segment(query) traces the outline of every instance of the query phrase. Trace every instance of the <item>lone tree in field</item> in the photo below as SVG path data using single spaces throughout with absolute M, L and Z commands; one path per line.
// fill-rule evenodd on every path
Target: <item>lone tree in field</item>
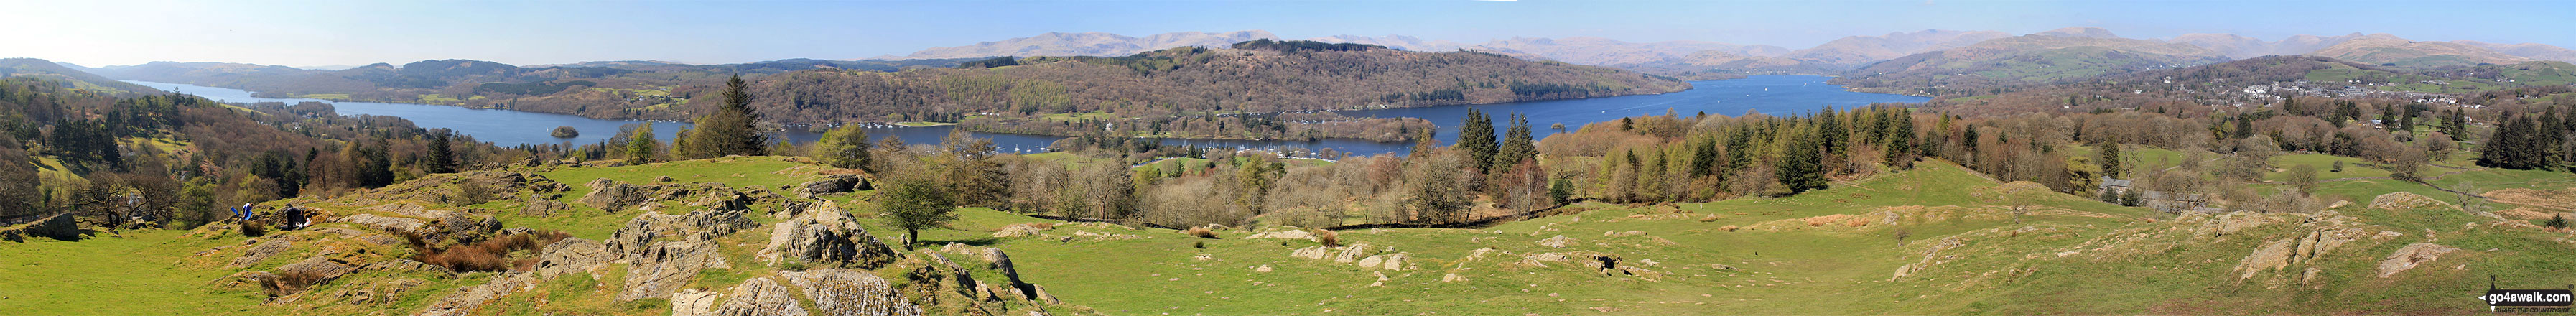
M 890 180 L 879 194 L 881 213 L 888 219 L 888 223 L 906 229 L 904 245 L 908 252 L 918 241 L 918 231 L 923 228 L 935 227 L 957 218 L 952 212 L 956 203 L 949 194 L 938 185 L 927 180 L 906 176 Z
M 651 161 L 658 145 L 651 123 L 642 123 L 636 125 L 628 137 L 629 138 L 626 148 L 626 163 L 630 165 L 643 164 Z
M 759 132 L 756 126 L 758 118 L 750 107 L 750 95 L 746 92 L 747 84 L 737 75 L 728 80 L 722 94 L 722 102 L 711 112 L 697 118 L 684 146 L 674 146 L 682 150 L 685 158 L 706 158 L 733 155 L 763 155 L 769 143 L 767 137 Z
M 845 125 L 825 133 L 812 149 L 810 155 L 817 160 L 837 168 L 850 169 L 863 169 L 870 164 L 872 159 L 870 151 L 873 144 L 869 143 L 867 133 L 857 125 Z

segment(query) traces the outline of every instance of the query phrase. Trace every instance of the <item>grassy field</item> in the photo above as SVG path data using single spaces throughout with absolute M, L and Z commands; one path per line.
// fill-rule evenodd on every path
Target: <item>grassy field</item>
M 2174 215 L 2049 192 L 2035 183 L 1996 183 L 1948 162 L 1924 161 L 1916 169 L 1833 183 L 1831 188 L 1790 197 L 1657 205 L 1575 204 L 1566 214 L 1469 229 L 1368 229 L 1338 231 L 1342 243 L 1372 245 L 1364 255 L 1405 253 L 1410 270 L 1384 270 L 1289 254 L 1319 243 L 1301 239 L 1247 239 L 1253 233 L 1287 228 L 1257 227 L 1218 230 L 1218 239 L 1201 239 L 1172 230 L 1058 222 L 983 208 L 960 208 L 958 220 L 922 232 L 922 252 L 952 243 L 1005 249 L 1023 278 L 1063 300 L 1109 314 L 1385 315 L 1390 314 L 2271 314 L 2358 313 L 2453 314 L 2479 310 L 2482 304 L 2460 299 L 2483 291 L 2482 276 L 2496 275 L 2511 287 L 2576 283 L 2565 234 L 2491 226 L 2484 217 L 2444 209 L 2382 210 L 2351 206 L 2313 214 Z M 0 267 L 0 311 L 33 314 L 362 314 L 378 310 L 413 311 L 459 287 L 484 282 L 488 272 L 431 279 L 381 305 L 263 305 L 259 294 L 207 285 L 237 270 L 210 266 L 194 252 L 243 242 L 240 236 L 186 237 L 184 231 L 140 230 L 77 242 L 38 240 L 0 246 Z M 772 189 L 813 179 L 820 167 L 781 157 L 745 157 L 613 167 L 560 168 L 541 173 L 575 188 L 556 199 L 570 202 L 589 193 L 593 178 L 656 184 L 655 177 Z M 661 299 L 619 302 L 610 299 L 627 276 L 622 264 L 595 277 L 559 277 L 497 301 L 484 313 L 507 315 L 658 315 L 670 312 Z M 636 214 L 587 208 L 545 217 L 518 215 L 518 200 L 467 206 L 500 215 L 505 226 L 563 230 L 581 238 L 602 239 Z M 752 254 L 769 238 L 765 226 L 716 239 L 731 266 L 705 270 L 690 281 L 690 288 L 722 288 L 779 273 Z M 2250 252 L 2266 245 L 2340 229 L 2355 229 L 2369 236 L 2295 260 L 2279 270 L 2238 271 Z M 2562 173 L 2481 169 L 2442 169 L 2436 184 L 2475 183 L 2481 188 L 2569 188 L 2572 178 Z M 2377 277 L 2378 262 L 2395 249 L 2419 241 L 2466 249 L 2392 277 Z M 2362 199 L 2388 192 L 2415 192 L 2448 200 L 2429 186 L 2363 178 L 2325 183 L 2321 190 Z M 903 232 L 874 218 L 873 191 L 827 196 L 878 238 L 899 242 Z M 321 293 L 421 279 L 418 273 L 368 272 L 352 275 L 307 293 Z M 994 237 L 995 230 L 1018 223 L 1054 224 L 1036 237 Z M 2328 164 L 2345 158 L 2289 154 L 2273 161 L 2279 165 Z M 301 248 L 251 266 L 266 270 L 314 253 Z M 1583 264 L 1603 254 L 1634 270 L 1604 270 Z M 2180 157 L 2180 153 L 2136 147 L 2133 158 Z M 997 270 L 968 264 L 978 279 L 999 279 Z M 2367 177 L 2374 172 L 2348 162 L 2344 176 Z M 1026 157 L 1059 161 L 1086 159 L 1062 153 Z M 1154 165 L 1203 163 L 1183 157 Z M 2218 226 L 2242 226 L 2241 230 L 2213 234 Z M 1541 243 L 1557 238 L 1569 240 L 1562 248 Z M 1566 255 L 1567 261 L 1540 260 L 1548 255 Z
M 22 315 L 114 315 L 221 314 L 249 310 L 265 298 L 257 293 L 222 292 L 202 286 L 234 271 L 189 267 L 173 263 L 196 252 L 216 246 L 239 243 L 241 238 L 207 239 L 183 238 L 184 230 L 139 230 L 114 233 L 75 242 L 32 237 L 23 243 L 0 243 L 0 269 L 9 272 L 0 274 L 0 309 L 0 313 Z

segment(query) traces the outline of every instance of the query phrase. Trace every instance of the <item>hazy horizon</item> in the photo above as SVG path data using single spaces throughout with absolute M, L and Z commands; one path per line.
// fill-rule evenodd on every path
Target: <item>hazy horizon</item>
M 138 64 L 155 61 L 246 63 L 303 67 L 408 62 L 435 59 L 469 59 L 528 65 L 620 60 L 655 60 L 705 64 L 734 63 L 795 58 L 860 59 L 1056 32 L 1102 32 L 1131 36 L 1178 32 L 1268 31 L 1288 40 L 1341 35 L 1375 36 L 1400 35 L 1473 44 L 1515 37 L 1600 37 L 1632 42 L 1688 40 L 1804 48 L 1842 37 L 1928 30 L 2001 31 L 2018 35 L 2066 27 L 2101 27 L 2129 38 L 2165 38 L 2192 33 L 2232 33 L 2273 42 L 2290 36 L 2386 33 L 2422 41 L 2467 40 L 2576 47 L 2576 34 L 2525 27 L 2514 22 L 2550 19 L 2549 13 L 2576 11 L 2576 4 L 2530 1 L 2412 3 L 2385 1 L 2288 1 L 2280 2 L 2170 1 L 2135 3 L 2036 1 L 1845 1 L 1838 2 L 1518 1 L 1455 1 L 1378 2 L 984 1 L 953 2 L 673 1 L 625 2 L 582 1 L 341 2 L 257 1 L 214 3 L 167 1 L 93 1 L 24 3 L 0 17 L 28 26 L 21 42 L 44 44 L 0 48 L 0 57 L 30 57 L 94 67 Z M 2295 10 L 2303 17 L 2353 17 L 2349 19 L 2294 18 L 2277 14 Z

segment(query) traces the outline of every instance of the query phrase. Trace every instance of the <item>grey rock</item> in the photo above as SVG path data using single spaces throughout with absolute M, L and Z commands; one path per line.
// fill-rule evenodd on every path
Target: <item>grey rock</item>
M 920 308 L 911 304 L 892 288 L 888 282 L 866 270 L 841 270 L 837 269 L 782 273 L 808 297 L 816 303 L 815 315 L 921 315 Z
M 733 288 L 724 303 L 711 313 L 712 315 L 729 316 L 799 316 L 810 315 L 807 311 L 792 295 L 792 290 L 783 286 L 768 278 L 753 278 Z

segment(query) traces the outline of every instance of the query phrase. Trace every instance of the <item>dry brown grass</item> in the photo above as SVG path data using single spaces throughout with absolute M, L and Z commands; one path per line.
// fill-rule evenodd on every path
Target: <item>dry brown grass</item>
M 432 245 L 417 235 L 404 234 L 404 238 L 413 245 L 415 252 L 414 261 L 445 267 L 458 272 L 521 270 L 531 269 L 539 260 L 533 253 L 544 246 L 568 237 L 566 233 L 555 231 L 539 231 L 531 234 L 515 234 L 491 239 L 476 243 L 448 245 L 442 247 Z M 513 260 L 511 253 L 525 251 L 531 254 Z

